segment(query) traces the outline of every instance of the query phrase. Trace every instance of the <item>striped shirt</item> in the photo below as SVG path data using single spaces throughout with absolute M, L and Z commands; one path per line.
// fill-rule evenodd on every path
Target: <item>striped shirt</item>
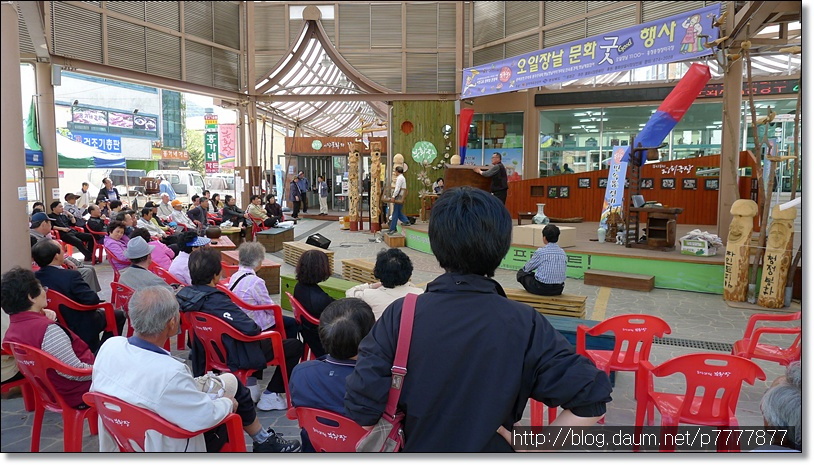
M 58 359 L 65 364 L 71 367 L 84 369 L 93 367 L 91 365 L 80 361 L 73 350 L 70 339 L 62 328 L 55 324 L 50 324 L 47 328 L 43 338 L 41 349 Z M 67 379 L 78 381 L 87 381 L 91 380 L 91 375 L 78 377 L 56 372 Z
M 565 252 L 561 249 L 557 243 L 549 242 L 545 247 L 539 248 L 537 250 L 523 268 L 524 271 L 530 271 L 535 270 L 535 279 L 544 284 L 561 284 L 565 282 L 566 274 L 566 262 L 567 260 Z

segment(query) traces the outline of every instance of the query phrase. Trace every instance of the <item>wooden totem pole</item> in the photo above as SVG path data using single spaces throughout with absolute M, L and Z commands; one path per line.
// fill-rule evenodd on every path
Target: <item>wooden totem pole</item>
M 751 241 L 753 220 L 758 211 L 758 206 L 753 200 L 741 199 L 733 203 L 730 212 L 733 216 L 729 229 L 726 251 L 723 289 L 725 300 L 736 302 L 745 302 L 747 298 Z
M 793 207 L 786 210 L 780 210 L 780 205 L 772 207 L 772 223 L 769 229 L 768 237 L 763 264 L 760 287 L 757 303 L 762 306 L 775 309 L 784 307 L 786 282 L 791 262 L 791 252 L 793 232 L 793 222 L 797 216 L 797 210 Z
M 371 142 L 370 179 L 369 203 L 370 205 L 370 231 L 374 233 L 381 230 L 380 219 L 381 197 L 381 184 L 380 180 L 381 172 L 381 142 Z
M 359 206 L 360 202 L 359 185 L 359 163 L 361 143 L 352 143 L 350 148 L 348 165 L 349 189 L 349 205 L 350 231 L 358 231 L 360 228 L 361 218 Z

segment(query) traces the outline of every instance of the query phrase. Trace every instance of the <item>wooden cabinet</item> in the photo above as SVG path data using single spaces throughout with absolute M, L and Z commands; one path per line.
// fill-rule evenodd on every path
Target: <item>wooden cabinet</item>
M 650 249 L 665 250 L 671 250 L 675 248 L 677 215 L 683 212 L 683 208 L 663 208 L 659 207 L 641 208 L 634 208 L 630 208 L 631 213 L 637 212 L 642 213 L 646 213 L 646 235 L 647 239 L 646 244 L 634 244 L 634 246 L 645 246 Z

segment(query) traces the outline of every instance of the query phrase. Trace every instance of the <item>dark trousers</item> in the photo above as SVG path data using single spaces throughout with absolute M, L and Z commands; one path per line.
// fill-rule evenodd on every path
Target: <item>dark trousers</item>
M 279 221 L 278 217 L 273 216 L 271 216 L 265 220 L 264 221 L 264 226 L 269 227 L 274 227 Z
M 300 208 L 300 201 L 292 201 L 292 211 L 293 209 L 292 216 L 293 218 L 297 219 L 299 214 Z
M 547 296 L 552 296 L 561 295 L 564 288 L 564 283 L 556 284 L 548 284 L 542 283 L 536 280 L 533 273 L 518 277 L 518 282 L 521 283 L 525 290 L 533 294 Z
M 508 189 L 504 189 L 504 190 L 492 192 L 492 194 L 496 197 L 505 205 L 507 196 Z
M 115 320 L 118 334 L 123 336 L 123 331 L 124 325 L 126 321 L 126 317 L 125 313 L 121 310 L 114 310 Z M 96 317 L 97 323 L 101 331 L 106 325 L 105 311 L 99 308 L 96 312 Z M 108 331 L 103 333 L 101 340 L 102 343 L 111 337 L 113 337 L 113 333 Z
M 293 339 L 284 339 L 282 342 L 287 375 L 290 378 L 293 368 L 298 364 L 303 352 L 303 345 L 299 340 Z M 285 388 L 282 376 L 282 370 L 276 369 L 274 375 L 267 385 L 266 389 L 271 392 L 281 394 L 285 394 Z M 263 339 L 260 343 L 267 361 L 273 360 L 274 355 L 270 339 Z M 263 372 L 255 372 L 255 377 L 260 379 Z
M 296 321 L 295 317 L 283 316 L 283 324 L 286 334 L 286 339 L 297 339 L 299 332 L 299 326 Z
M 307 196 L 308 195 L 305 194 L 301 195 L 302 207 L 302 211 L 303 213 L 307 213 L 308 207 L 308 203 Z
M 87 260 L 92 259 L 91 251 L 94 245 L 94 240 L 92 235 L 88 233 L 82 233 L 74 231 L 70 232 L 60 232 L 60 238 L 62 241 L 75 247 L 84 255 Z
M 326 352 L 322 345 L 320 338 L 319 339 L 318 327 L 314 326 L 307 322 L 304 321 L 300 329 L 300 333 L 305 344 L 307 344 L 314 355 L 314 358 L 318 358 L 326 354 Z

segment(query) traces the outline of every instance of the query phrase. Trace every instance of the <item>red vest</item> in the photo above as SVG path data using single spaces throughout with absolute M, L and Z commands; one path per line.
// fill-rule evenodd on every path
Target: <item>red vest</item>
M 10 324 L 3 342 L 13 342 L 25 344 L 37 348 L 41 348 L 45 333 L 49 325 L 57 324 L 43 314 L 26 311 L 21 313 L 10 315 Z M 92 381 L 77 381 L 68 379 L 52 371 L 47 374 L 50 381 L 70 406 L 75 407 L 83 404 L 82 395 L 89 390 Z M 61 326 L 71 340 L 72 348 L 78 359 L 84 363 L 93 364 L 95 358 L 85 342 L 68 329 Z

